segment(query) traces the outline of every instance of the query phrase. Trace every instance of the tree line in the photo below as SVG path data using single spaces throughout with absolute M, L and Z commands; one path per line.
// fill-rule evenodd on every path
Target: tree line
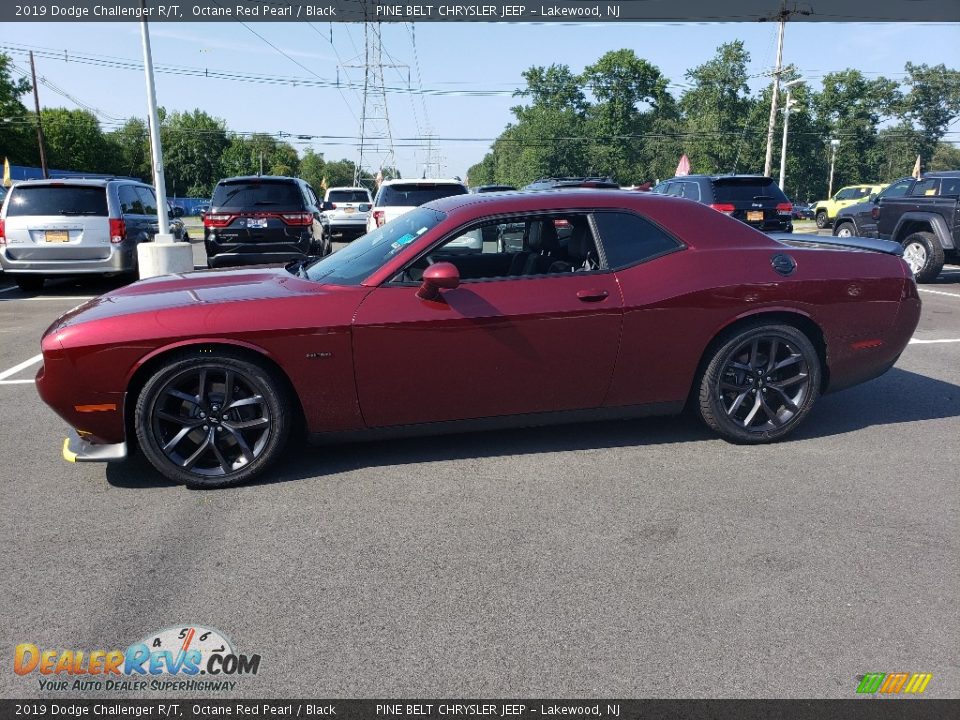
M 608 52 L 577 75 L 566 65 L 535 66 L 522 73 L 526 86 L 514 94 L 524 101 L 511 109 L 513 117 L 481 162 L 468 170 L 470 184 L 504 183 L 520 186 L 545 176 L 610 175 L 623 185 L 673 177 L 681 155 L 688 154 L 692 174 L 762 173 L 771 100 L 770 86 L 755 94 L 748 86 L 750 55 L 740 40 L 720 45 L 712 59 L 685 72 L 685 88 L 675 97 L 660 69 L 627 48 Z M 826 74 L 817 89 L 809 81 L 792 88 L 786 172 L 786 193 L 800 202 L 824 197 L 827 193 L 831 137 L 841 141 L 836 153 L 834 188 L 849 184 L 887 181 L 910 173 L 919 154 L 924 170 L 960 169 L 960 149 L 944 140 L 952 123 L 960 116 L 960 72 L 940 66 L 908 64 L 901 82 L 851 69 Z M 779 172 L 783 113 L 778 113 L 774 145 L 773 175 Z M 799 77 L 792 66 L 781 75 L 784 83 Z
M 686 72 L 684 89 L 676 97 L 661 70 L 629 49 L 608 52 L 577 75 L 567 65 L 533 66 L 521 74 L 526 86 L 514 93 L 523 103 L 511 108 L 512 118 L 480 163 L 468 170 L 469 183 L 523 185 L 543 176 L 610 175 L 623 185 L 673 177 L 680 155 L 688 154 L 692 173 L 759 173 L 763 169 L 771 89 L 750 92 L 748 68 L 750 57 L 741 40 L 720 45 L 712 59 Z M 787 157 L 787 194 L 801 202 L 826 195 L 830 160 L 829 138 L 841 140 L 836 155 L 834 186 L 890 180 L 910 173 L 919 153 L 925 169 L 960 169 L 960 149 L 943 140 L 960 114 L 960 72 L 946 67 L 908 64 L 900 82 L 851 69 L 826 74 L 817 89 L 809 82 L 794 87 Z M 301 156 L 292 144 L 268 134 L 231 133 L 225 122 L 198 109 L 190 112 L 161 112 L 161 133 L 167 194 L 208 198 L 220 177 L 255 173 L 297 175 L 316 187 L 353 184 L 356 165 L 351 160 L 328 161 L 308 148 Z M 137 177 L 149 181 L 152 176 L 147 125 L 134 117 L 106 132 L 92 111 L 49 107 L 41 111 L 49 167 Z M 0 152 L 15 164 L 39 166 L 34 117 L 21 100 L 32 89 L 26 78 L 12 79 L 9 57 L 0 54 Z M 774 144 L 774 176 L 778 170 L 783 113 L 779 113 Z M 786 82 L 799 77 L 795 69 L 787 68 L 781 77 Z M 372 188 L 372 174 L 363 170 L 360 181 Z M 387 169 L 383 175 L 399 177 L 398 171 Z

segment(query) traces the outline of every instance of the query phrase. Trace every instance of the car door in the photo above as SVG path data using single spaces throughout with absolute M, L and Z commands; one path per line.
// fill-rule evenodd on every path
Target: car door
M 440 242 L 431 253 L 462 268 L 460 286 L 443 292 L 438 301 L 424 300 L 417 296 L 416 266 L 423 257 L 397 277 L 372 291 L 358 309 L 353 326 L 356 380 L 361 410 L 367 425 L 373 427 L 599 408 L 606 394 L 618 351 L 621 321 L 621 298 L 615 277 L 604 269 L 559 272 L 520 276 L 503 274 L 513 257 L 491 258 L 492 254 L 510 252 L 502 242 L 483 242 L 480 250 L 461 240 L 465 234 L 493 235 L 483 224 L 465 227 Z M 498 222 L 504 231 L 515 232 L 517 223 L 532 220 L 512 217 Z M 469 277 L 489 272 L 495 266 L 500 268 L 496 277 Z M 570 216 L 550 218 L 558 222 L 569 221 Z M 457 252 L 442 249 L 450 241 Z

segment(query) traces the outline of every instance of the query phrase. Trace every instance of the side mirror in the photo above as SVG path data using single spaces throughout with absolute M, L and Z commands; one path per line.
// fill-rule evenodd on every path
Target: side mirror
M 437 301 L 440 297 L 440 289 L 450 290 L 457 288 L 460 283 L 459 271 L 453 263 L 442 262 L 429 266 L 424 272 L 421 286 L 417 292 L 417 297 L 426 300 Z
M 876 202 L 878 197 L 878 193 L 871 193 L 868 198 L 869 203 L 870 202 Z
M 363 203 L 358 206 L 358 211 L 362 213 L 365 213 L 370 211 L 371 207 L 372 206 L 368 203 Z

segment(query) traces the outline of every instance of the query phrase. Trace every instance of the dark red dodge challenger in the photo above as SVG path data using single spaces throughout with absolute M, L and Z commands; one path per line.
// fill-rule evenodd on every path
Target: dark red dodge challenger
M 278 267 L 202 272 L 148 279 L 89 301 L 55 321 L 42 338 L 44 362 L 36 382 L 42 398 L 76 430 L 63 445 L 67 460 L 121 460 L 134 442 L 163 476 L 194 486 L 215 487 L 250 480 L 278 459 L 292 430 L 303 425 L 313 441 L 672 413 L 691 406 L 720 436 L 737 443 L 761 443 L 781 439 L 799 425 L 819 395 L 876 377 L 895 364 L 917 325 L 921 305 L 912 276 L 896 244 L 856 238 L 770 237 L 697 202 L 607 189 L 460 195 L 419 207 L 321 260 Z

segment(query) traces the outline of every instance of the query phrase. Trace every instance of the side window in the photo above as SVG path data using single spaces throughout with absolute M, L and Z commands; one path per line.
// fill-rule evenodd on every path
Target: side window
M 914 186 L 911 192 L 911 196 L 932 196 L 937 194 L 937 189 L 938 179 L 934 178 L 927 179 L 918 181 Z
M 906 196 L 909 191 L 913 183 L 912 179 L 901 181 L 890 186 L 880 193 L 880 198 L 893 198 Z
M 614 270 L 621 268 L 652 258 L 681 247 L 679 243 L 651 222 L 632 213 L 620 212 L 596 212 L 594 219 L 606 257 L 607 265 Z
M 157 204 L 153 189 L 149 188 L 137 187 L 136 191 L 142 204 L 141 214 L 153 216 L 158 215 Z
M 310 185 L 305 185 L 306 190 L 307 200 L 309 205 L 318 206 L 320 204 L 317 196 L 313 189 Z
M 838 192 L 835 197 L 835 200 L 843 200 L 852 199 L 857 197 L 857 192 L 855 188 L 848 188 L 850 189 L 845 189 Z
M 700 201 L 700 190 L 698 185 L 693 182 L 685 182 L 681 183 L 683 187 L 681 196 L 698 202 Z
M 944 196 L 957 196 L 960 192 L 960 178 L 942 178 L 941 185 L 940 194 Z
M 122 214 L 134 214 L 143 215 L 143 210 L 142 204 L 134 186 L 130 185 L 121 185 L 118 190 L 118 195 Z
M 593 271 L 600 268 L 597 247 L 586 214 L 577 213 L 559 216 L 519 218 L 487 222 L 471 226 L 445 241 L 409 266 L 395 278 L 394 282 L 420 282 L 425 269 L 430 265 L 439 262 L 449 262 L 456 266 L 462 281 L 499 279 Z
M 683 183 L 675 182 L 671 182 L 668 186 L 665 194 L 670 196 L 681 197 L 683 192 Z

